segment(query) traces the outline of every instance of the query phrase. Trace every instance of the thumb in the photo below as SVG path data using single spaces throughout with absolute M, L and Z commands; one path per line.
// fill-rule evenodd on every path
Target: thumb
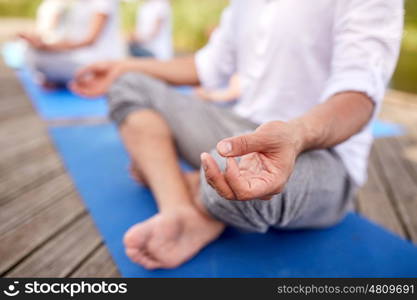
M 264 150 L 264 146 L 260 138 L 254 132 L 249 134 L 243 135 L 235 137 L 225 139 L 221 141 L 217 144 L 217 150 L 219 154 L 225 157 L 230 157 L 243 156 L 243 155 L 255 152 L 261 152 Z

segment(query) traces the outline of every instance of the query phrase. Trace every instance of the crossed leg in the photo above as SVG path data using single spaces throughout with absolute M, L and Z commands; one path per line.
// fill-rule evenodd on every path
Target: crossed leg
M 142 110 L 129 115 L 120 130 L 124 142 L 132 158 L 135 165 L 139 167 L 144 178 L 148 183 L 155 196 L 160 212 L 147 221 L 136 224 L 126 234 L 124 240 L 127 254 L 132 260 L 149 269 L 162 268 L 174 268 L 188 260 L 206 245 L 218 237 L 225 227 L 222 223 L 212 218 L 201 206 L 197 206 L 199 194 L 190 192 L 184 175 L 181 170 L 177 161 L 177 156 L 174 143 L 169 128 L 164 119 L 152 110 Z
M 253 130 L 257 125 L 240 118 L 222 108 L 215 107 L 193 97 L 179 94 L 162 82 L 141 74 L 130 73 L 123 76 L 113 85 L 108 95 L 112 119 L 118 124 L 122 138 L 133 162 L 134 174 L 152 190 L 158 205 L 159 212 L 153 217 L 132 227 L 126 234 L 124 240 L 127 254 L 132 260 L 149 269 L 162 268 L 174 268 L 192 257 L 206 245 L 218 237 L 224 229 L 224 224 L 213 218 L 204 207 L 199 190 L 200 178 L 198 174 L 184 175 L 178 163 L 178 154 L 196 168 L 200 168 L 200 153 L 212 150 L 220 139 L 236 134 L 242 130 Z
M 195 195 L 199 192 L 200 184 L 199 185 L 200 176 L 198 171 L 191 171 L 189 172 L 185 172 L 183 175 L 187 185 L 187 187 L 191 193 L 191 195 Z M 149 187 L 149 183 L 148 183 L 139 167 L 134 163 L 132 162 L 129 168 L 129 171 L 132 178 L 134 180 L 140 185 L 147 187 Z
M 304 153 L 298 159 L 293 173 L 283 193 L 275 196 L 270 201 L 256 200 L 243 202 L 224 200 L 207 183 L 201 171 L 201 181 L 194 180 L 194 189 L 190 189 L 177 161 L 177 152 L 196 168 L 200 167 L 200 154 L 214 149 L 217 142 L 224 138 L 254 130 L 258 126 L 222 108 L 215 107 L 193 98 L 178 94 L 161 82 L 140 74 L 127 74 L 119 79 L 112 88 L 109 95 L 112 119 L 119 124 L 121 135 L 134 164 L 140 171 L 143 179 L 153 191 L 159 210 L 157 214 L 144 222 L 134 225 L 126 234 L 124 240 L 128 256 L 134 261 L 148 269 L 165 268 L 174 268 L 188 260 L 221 234 L 226 224 L 251 231 L 266 232 L 270 227 L 285 228 L 306 228 L 331 226 L 343 218 L 351 202 L 354 187 L 343 164 L 335 153 L 330 150 L 321 150 Z M 214 157 L 223 169 L 226 162 L 221 157 Z

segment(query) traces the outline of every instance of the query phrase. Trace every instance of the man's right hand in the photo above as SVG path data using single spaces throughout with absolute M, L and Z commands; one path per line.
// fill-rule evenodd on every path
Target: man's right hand
M 75 93 L 85 97 L 89 97 L 94 98 L 106 94 L 114 81 L 123 74 L 123 63 L 120 61 L 110 61 L 108 62 L 101 62 L 93 64 L 82 69 L 77 72 L 74 79 L 70 84 L 70 89 Z

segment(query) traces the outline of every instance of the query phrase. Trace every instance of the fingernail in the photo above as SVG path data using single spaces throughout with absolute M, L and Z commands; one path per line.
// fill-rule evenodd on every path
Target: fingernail
M 232 150 L 232 144 L 229 142 L 223 142 L 225 141 L 218 143 L 218 150 L 223 154 L 227 154 L 231 152 Z
M 202 164 L 203 169 L 206 171 L 207 171 L 208 167 L 206 162 L 205 159 L 205 153 L 202 153 L 200 157 Z
M 206 161 L 203 160 L 202 162 L 202 166 L 205 172 L 206 171 L 208 170 L 208 166 L 206 162 Z

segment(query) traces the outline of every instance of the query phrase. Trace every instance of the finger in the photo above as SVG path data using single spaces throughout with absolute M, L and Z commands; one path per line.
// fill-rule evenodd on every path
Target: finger
M 214 159 L 207 153 L 203 153 L 201 156 L 202 165 L 204 170 L 206 179 L 210 186 L 214 188 L 218 193 L 222 197 L 227 199 L 232 200 L 236 198 L 232 190 L 226 181 L 224 175 L 223 175 Z
M 250 182 L 241 177 L 239 167 L 235 159 L 233 158 L 227 158 L 227 165 L 226 169 L 225 176 L 226 181 L 232 190 L 235 195 L 237 200 L 241 200 L 244 201 L 248 200 L 252 200 L 252 191 L 250 186 Z
M 79 84 L 79 83 L 72 81 L 74 82 L 69 83 L 69 89 L 74 93 L 82 96 L 87 97 L 88 91 L 89 90 L 85 88 L 85 86 Z
M 234 158 L 228 158 L 227 162 L 227 166 L 225 174 L 225 179 L 235 195 L 237 200 L 245 201 L 257 199 L 266 200 L 270 200 L 275 193 L 272 191 L 274 187 L 272 186 L 258 185 L 262 182 L 258 180 L 251 181 L 241 176 L 240 171 L 238 164 Z
M 74 81 L 72 81 L 68 83 L 68 88 L 73 92 L 77 94 L 81 93 L 80 92 L 79 89 L 79 85 Z
M 102 66 L 101 68 L 100 63 L 96 63 L 86 67 L 84 67 L 76 71 L 74 78 L 75 81 L 80 82 L 86 81 L 90 80 L 94 73 L 102 71 Z
M 225 139 L 219 142 L 217 146 L 217 150 L 219 154 L 225 157 L 233 157 L 242 156 L 250 153 L 257 152 L 262 152 L 264 147 L 264 146 L 258 135 L 254 133 L 243 135 L 235 137 Z
M 105 92 L 104 88 L 99 87 L 95 87 L 94 84 L 87 85 L 78 83 L 79 82 L 71 82 L 69 85 L 70 90 L 76 94 L 80 95 L 86 98 L 96 98 L 104 94 Z

